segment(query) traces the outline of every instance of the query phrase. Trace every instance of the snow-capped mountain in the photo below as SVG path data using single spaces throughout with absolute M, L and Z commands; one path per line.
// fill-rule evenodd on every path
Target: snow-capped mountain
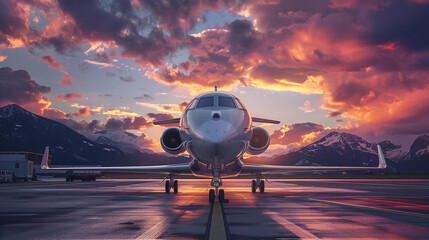
M 303 147 L 298 150 L 290 152 L 286 154 L 276 156 L 268 161 L 267 164 L 297 165 L 308 166 L 314 166 L 318 165 L 322 166 L 377 166 L 378 162 L 377 147 L 377 143 L 370 143 L 358 136 L 348 133 L 331 132 L 315 142 Z M 379 144 L 386 148 L 385 154 L 394 157 L 398 156 L 403 153 L 401 151 L 401 146 L 395 145 L 388 141 L 384 141 Z M 394 170 L 397 165 L 388 158 L 388 165 L 390 170 Z M 256 162 L 256 159 L 251 159 L 250 162 Z
M 401 165 L 401 169 L 405 171 L 410 171 L 425 172 L 429 171 L 429 135 L 422 135 L 417 137 L 411 146 L 409 152 L 405 154 L 399 163 Z
M 169 157 L 157 154 L 144 153 L 137 151 L 130 153 L 125 152 L 120 148 L 112 144 L 98 143 L 89 139 L 73 130 L 62 123 L 36 115 L 16 105 L 9 105 L 4 107 L 0 108 L 0 151 L 27 151 L 39 153 L 43 153 L 45 146 L 50 146 L 50 153 L 52 156 L 52 164 L 67 165 L 73 164 L 74 165 L 102 165 L 106 166 L 119 165 L 147 165 L 183 162 L 190 161 L 183 157 Z
M 101 144 L 104 144 L 114 146 L 120 149 L 124 152 L 127 153 L 131 153 L 140 152 L 149 153 L 153 154 L 154 152 L 152 150 L 148 149 L 143 149 L 133 144 L 124 142 L 115 141 L 108 137 L 104 136 L 100 136 L 94 141 Z

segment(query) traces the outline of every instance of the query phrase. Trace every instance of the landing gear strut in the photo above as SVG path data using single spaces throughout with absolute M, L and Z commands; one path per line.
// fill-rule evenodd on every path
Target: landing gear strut
M 215 160 L 213 166 L 213 178 L 211 182 L 211 186 L 216 188 L 214 189 L 210 189 L 209 194 L 209 202 L 212 203 L 214 202 L 215 198 L 218 198 L 220 202 L 228 201 L 225 198 L 225 193 L 223 189 L 220 189 L 219 191 L 219 187 L 222 186 L 222 180 L 220 176 L 221 168 L 221 166 L 218 160 L 218 158 L 216 155 Z
M 258 174 L 256 177 L 256 180 L 252 180 L 252 183 L 251 188 L 252 192 L 257 192 L 255 191 L 259 188 L 260 193 L 264 193 L 265 187 L 265 181 L 260 179 L 261 177 L 262 176 Z
M 173 189 L 174 193 L 177 193 L 178 191 L 178 181 L 176 180 L 174 180 L 174 175 L 173 175 L 166 176 L 171 180 L 166 180 L 165 183 L 165 191 L 166 193 L 170 193 L 170 190 Z

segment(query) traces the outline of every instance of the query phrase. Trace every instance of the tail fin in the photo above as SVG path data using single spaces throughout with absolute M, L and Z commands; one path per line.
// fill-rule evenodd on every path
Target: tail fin
M 378 151 L 379 164 L 378 168 L 383 169 L 385 169 L 387 166 L 382 150 L 380 145 L 377 145 Z
M 46 146 L 45 150 L 41 164 L 41 169 L 49 169 L 48 160 L 49 162 L 49 146 Z

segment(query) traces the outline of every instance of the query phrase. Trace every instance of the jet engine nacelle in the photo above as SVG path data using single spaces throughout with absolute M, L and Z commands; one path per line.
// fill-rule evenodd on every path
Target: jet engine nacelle
M 161 136 L 161 140 L 160 138 L 162 148 L 168 153 L 176 155 L 179 154 L 183 153 L 185 150 L 185 148 L 180 136 L 180 129 L 173 127 L 166 129 Z
M 262 153 L 265 152 L 269 145 L 270 141 L 270 137 L 268 133 L 264 128 L 258 127 L 254 127 L 252 133 L 252 138 L 251 136 L 250 144 L 246 152 L 253 155 L 257 155 Z

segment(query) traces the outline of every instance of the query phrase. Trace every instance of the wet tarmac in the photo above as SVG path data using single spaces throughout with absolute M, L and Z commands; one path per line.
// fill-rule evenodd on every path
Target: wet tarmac
M 224 180 L 224 188 L 229 202 L 212 208 L 208 201 L 209 180 L 179 180 L 179 194 L 166 194 L 159 180 L 123 180 L 101 179 L 94 182 L 67 182 L 63 179 L 45 178 L 40 181 L 0 184 L 0 239 L 200 239 L 209 238 L 220 231 L 224 237 L 231 239 L 273 239 L 277 238 L 296 239 L 333 239 L 356 238 L 391 239 L 429 239 L 429 180 L 397 180 L 363 179 L 349 180 L 340 179 L 290 180 L 271 180 L 271 184 L 266 184 L 266 193 L 250 193 L 250 180 L 234 179 Z

